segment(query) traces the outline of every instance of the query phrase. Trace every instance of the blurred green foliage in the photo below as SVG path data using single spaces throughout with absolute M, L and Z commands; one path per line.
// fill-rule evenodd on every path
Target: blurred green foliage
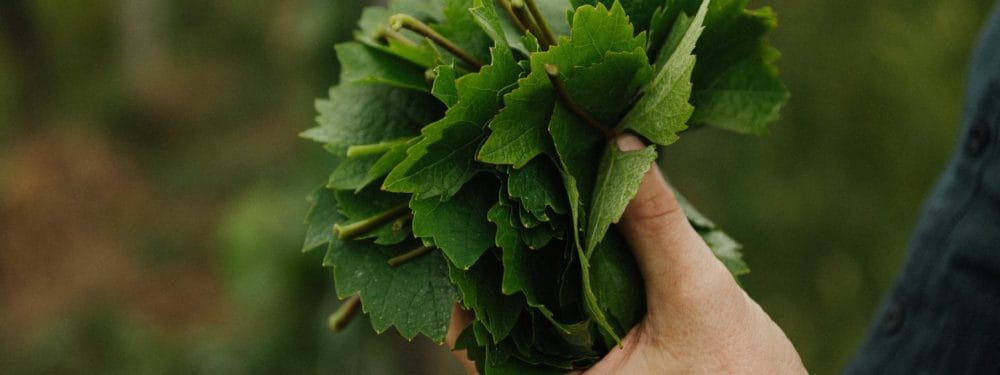
M 376 338 L 362 320 L 336 336 L 324 328 L 325 316 L 335 309 L 328 270 L 320 269 L 318 256 L 299 254 L 306 195 L 331 162 L 321 149 L 294 137 L 312 122 L 312 100 L 336 80 L 332 44 L 348 38 L 361 4 L 353 1 L 297 0 L 270 1 L 110 0 L 83 2 L 9 0 L 0 7 L 0 142 L 0 273 L 0 367 L 7 373 L 436 373 L 457 371 L 443 350 L 407 344 L 392 332 Z M 784 55 L 779 64 L 793 98 L 769 136 L 751 138 L 706 129 L 692 132 L 665 152 L 663 164 L 675 185 L 743 244 L 753 273 L 743 280 L 745 287 L 787 332 L 814 374 L 836 373 L 855 350 L 871 314 L 899 267 L 921 202 L 947 158 L 959 127 L 966 64 L 978 27 L 993 2 L 767 0 L 754 3 L 774 6 L 783 23 L 771 39 Z M 97 266 L 105 287 L 66 289 L 64 284 L 34 290 L 39 275 L 76 280 L 67 270 L 88 269 L 64 264 L 105 252 Z M 115 206 L 96 213 L 48 206 L 57 196 Z M 76 174 L 114 177 L 89 190 Z M 35 180 L 52 181 L 34 196 L 17 189 Z M 129 212 L 125 222 L 107 226 L 104 215 Z M 45 246 L 49 236 L 61 246 Z

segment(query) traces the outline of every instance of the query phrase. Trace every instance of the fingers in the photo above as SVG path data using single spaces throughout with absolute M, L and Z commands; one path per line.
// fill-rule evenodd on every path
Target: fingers
M 468 359 L 466 350 L 462 350 L 458 351 L 454 350 L 458 338 L 462 332 L 471 322 L 473 318 L 471 312 L 463 310 L 456 302 L 453 306 L 451 319 L 449 329 L 446 336 L 446 341 L 450 349 L 452 349 L 452 353 L 465 369 L 467 374 L 473 375 L 478 374 L 474 363 Z
M 679 284 L 698 283 L 690 278 L 694 276 L 701 277 L 725 271 L 705 243 L 689 223 L 672 190 L 665 181 L 658 167 L 654 165 L 644 177 L 637 194 L 627 207 L 618 227 L 632 249 L 644 278 L 649 299 L 659 301 L 689 290 L 678 290 Z M 624 151 L 633 151 L 645 147 L 642 141 L 630 134 L 618 138 L 618 145 Z M 650 302 L 651 308 L 657 305 Z

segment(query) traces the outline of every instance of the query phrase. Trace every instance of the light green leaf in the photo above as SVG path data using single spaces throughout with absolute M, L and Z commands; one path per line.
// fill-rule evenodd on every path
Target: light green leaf
M 623 9 L 616 3 L 610 10 L 603 5 L 579 7 L 574 15 L 572 36 L 561 37 L 558 44 L 547 51 L 531 54 L 531 73 L 517 82 L 519 87 L 504 97 L 505 107 L 490 125 L 491 133 L 478 155 L 480 161 L 493 164 L 510 165 L 520 168 L 537 156 L 552 149 L 545 132 L 553 120 L 552 108 L 557 99 L 545 69 L 546 64 L 555 65 L 562 72 L 576 71 L 581 66 L 585 67 L 600 63 L 608 52 L 636 52 L 643 61 L 644 35 L 635 36 Z M 624 74 L 626 88 L 639 73 L 624 61 L 615 61 L 616 65 L 606 64 L 603 71 L 572 74 L 566 84 L 576 99 L 585 100 L 601 93 L 603 99 L 607 95 L 609 84 L 616 87 L 623 83 L 615 79 Z M 597 100 L 588 101 L 585 109 L 597 113 L 614 112 L 619 115 L 630 100 L 630 95 L 614 98 L 616 102 L 624 102 L 620 107 Z M 597 75 L 605 73 L 619 73 L 612 77 Z M 581 83 L 572 83 L 574 76 Z M 595 132 L 591 128 L 585 132 Z
M 613 139 L 606 145 L 598 172 L 596 184 L 590 205 L 589 216 L 587 221 L 585 250 L 588 258 L 604 237 L 611 224 L 619 221 L 629 202 L 634 197 L 645 174 L 658 156 L 654 145 L 639 151 L 624 152 L 620 150 Z
M 457 89 L 456 82 L 458 75 L 453 64 L 451 65 L 440 65 L 434 69 L 436 76 L 431 93 L 449 108 L 453 107 L 459 101 L 459 95 Z
M 675 28 L 672 33 L 683 33 L 679 43 L 659 70 L 655 78 L 647 87 L 644 95 L 626 117 L 623 123 L 626 129 L 632 129 L 656 144 L 665 145 L 671 144 L 678 139 L 677 133 L 687 128 L 686 123 L 695 109 L 688 101 L 692 90 L 691 75 L 695 65 L 695 58 L 692 54 L 703 29 L 702 25 L 707 11 L 709 0 L 703 0 L 697 14 L 686 28 Z M 677 24 L 686 23 L 679 20 Z
M 383 39 L 382 35 L 388 26 L 388 19 L 393 15 L 399 13 L 409 14 L 426 22 L 435 20 L 441 17 L 440 3 L 436 1 L 423 1 L 429 5 L 426 9 L 420 10 L 413 6 L 401 7 L 395 7 L 388 9 L 381 7 L 368 7 L 364 9 L 359 24 L 359 30 L 355 34 L 355 39 L 370 48 L 374 48 L 424 68 L 432 68 L 437 60 L 443 59 L 440 53 L 424 38 L 414 33 L 404 30 L 399 32 L 407 40 L 398 40 L 390 38 Z
M 423 139 L 408 150 L 406 159 L 390 172 L 383 185 L 386 190 L 410 193 L 422 198 L 436 196 L 445 199 L 453 194 L 480 170 L 475 160 L 475 154 L 483 139 L 486 123 L 503 107 L 500 98 L 516 81 L 521 71 L 504 39 L 498 39 L 493 50 L 493 63 L 482 68 L 479 72 L 466 75 L 459 79 L 456 85 L 459 101 L 446 113 L 445 118 L 422 129 Z M 480 12 L 490 18 L 495 29 L 501 30 L 491 3 Z
M 512 165 L 516 168 L 521 168 L 530 161 L 550 148 L 545 126 L 549 121 L 555 100 L 548 78 L 540 77 L 534 71 L 528 77 L 518 80 L 518 88 L 504 96 L 504 109 L 490 122 L 491 133 L 477 154 L 477 159 L 483 163 Z

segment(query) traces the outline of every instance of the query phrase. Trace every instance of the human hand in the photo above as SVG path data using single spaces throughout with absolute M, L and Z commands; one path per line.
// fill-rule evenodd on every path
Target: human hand
M 623 339 L 621 347 L 614 349 L 585 374 L 737 373 L 744 374 L 801 374 L 806 372 L 796 351 L 783 332 L 763 310 L 739 286 L 731 275 L 691 226 L 659 169 L 654 166 L 646 175 L 635 198 L 630 203 L 617 227 L 628 242 L 635 256 L 645 283 L 647 297 L 647 315 Z M 448 338 L 451 346 L 462 329 L 471 319 L 468 314 L 456 308 Z M 646 146 L 635 136 L 621 136 L 617 142 L 623 151 L 635 151 Z M 455 352 L 470 374 L 475 374 L 475 366 L 465 358 L 465 352 Z

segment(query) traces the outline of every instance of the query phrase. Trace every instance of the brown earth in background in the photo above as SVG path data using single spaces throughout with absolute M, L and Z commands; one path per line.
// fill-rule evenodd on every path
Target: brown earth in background
M 68 132 L 45 132 L 25 138 L 9 150 L 0 167 L 5 176 L 0 185 L 0 294 L 7 333 L 19 338 L 73 315 L 95 302 L 111 303 L 160 328 L 212 323 L 221 313 L 218 282 L 211 265 L 196 259 L 153 272 L 137 255 L 137 242 L 141 240 L 143 224 L 162 211 L 160 198 L 128 156 L 100 136 L 80 130 Z M 212 216 L 190 207 L 191 215 L 183 216 L 196 222 Z

